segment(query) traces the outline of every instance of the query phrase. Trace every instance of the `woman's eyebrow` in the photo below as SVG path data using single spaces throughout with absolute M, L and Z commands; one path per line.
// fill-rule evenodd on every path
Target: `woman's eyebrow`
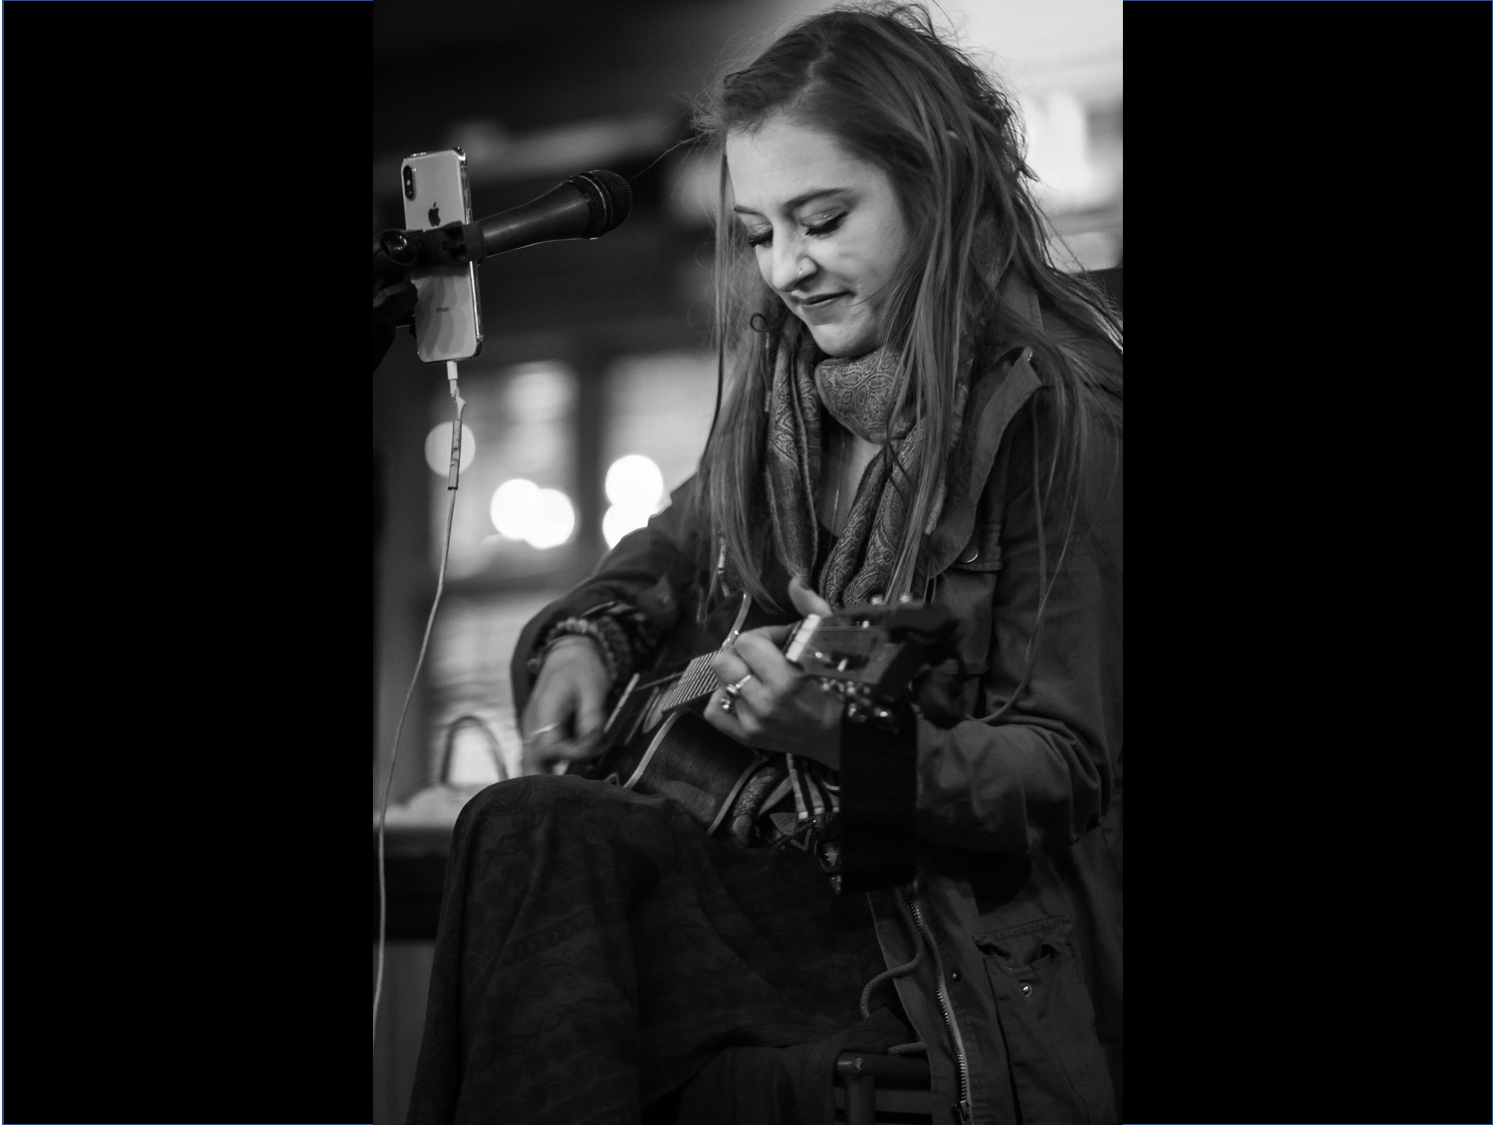
M 785 213 L 790 213 L 807 203 L 824 196 L 846 193 L 852 189 L 843 187 L 834 187 L 813 190 L 794 197 L 786 202 L 783 209 Z M 735 213 L 756 215 L 762 217 L 761 212 L 738 204 L 732 208 Z

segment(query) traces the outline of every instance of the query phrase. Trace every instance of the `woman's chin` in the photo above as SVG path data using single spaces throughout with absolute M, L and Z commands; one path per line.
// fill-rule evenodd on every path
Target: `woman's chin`
M 853 358 L 875 350 L 880 344 L 874 333 L 837 325 L 810 325 L 810 331 L 818 349 L 831 358 Z

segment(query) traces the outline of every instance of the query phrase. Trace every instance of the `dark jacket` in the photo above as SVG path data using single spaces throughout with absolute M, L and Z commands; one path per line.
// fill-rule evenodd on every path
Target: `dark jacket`
M 1044 570 L 1051 587 L 1029 677 L 1017 700 L 996 725 L 967 720 L 945 731 L 921 720 L 918 735 L 918 878 L 913 886 L 870 895 L 887 966 L 917 965 L 895 981 L 902 1004 L 930 1055 L 936 1120 L 947 1112 L 984 1125 L 1118 1122 L 1121 1086 L 1122 469 L 1120 425 L 1099 427 L 1070 536 L 1068 508 L 1051 502 L 1043 514 L 1043 555 L 1032 488 L 1034 440 L 1040 444 L 1045 405 L 1029 348 L 1005 354 L 973 381 L 964 434 L 951 462 L 948 497 L 929 544 L 928 573 L 932 601 L 949 606 L 963 623 L 963 699 L 973 716 L 988 715 L 1009 699 L 1026 671 Z M 532 682 L 524 662 L 550 623 L 618 596 L 633 601 L 663 625 L 673 622 L 707 552 L 688 522 L 690 481 L 675 494 L 673 506 L 614 548 L 592 579 L 535 617 L 520 640 L 513 664 L 515 697 L 521 708 Z M 1010 283 L 1002 293 L 1008 312 L 1060 332 L 1026 287 Z M 787 571 L 764 577 L 786 606 Z M 1094 347 L 1087 354 L 1118 366 L 1118 353 Z

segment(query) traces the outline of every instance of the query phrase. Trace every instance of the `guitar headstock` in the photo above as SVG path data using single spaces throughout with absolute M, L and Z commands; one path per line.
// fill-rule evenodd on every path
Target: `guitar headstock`
M 796 627 L 784 649 L 785 658 L 846 697 L 851 706 L 869 708 L 904 697 L 911 681 L 926 665 L 941 659 L 953 646 L 959 624 L 947 608 L 908 601 L 897 605 L 872 604 L 849 607 L 829 617 L 810 615 Z

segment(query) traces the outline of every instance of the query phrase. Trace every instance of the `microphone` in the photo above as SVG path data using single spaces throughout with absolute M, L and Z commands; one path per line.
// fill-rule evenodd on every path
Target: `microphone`
M 573 176 L 532 201 L 490 217 L 464 224 L 454 223 L 427 231 L 389 230 L 379 237 L 385 253 L 395 262 L 408 266 L 455 265 L 480 262 L 489 256 L 548 241 L 598 237 L 616 228 L 629 216 L 632 200 L 630 186 L 622 176 L 609 170 L 594 170 Z

